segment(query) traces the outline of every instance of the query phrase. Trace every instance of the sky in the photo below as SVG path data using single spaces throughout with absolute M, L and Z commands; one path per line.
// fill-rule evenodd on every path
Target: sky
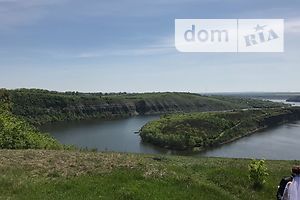
M 142 92 L 165 91 L 210 92 L 300 92 L 300 58 L 299 54 L 300 46 L 300 0 L 294 0 L 285 1 L 279 0 L 253 0 L 249 1 L 235 0 L 88 0 L 0 0 L 0 88 L 40 88 L 59 91 L 104 92 Z M 183 53 L 176 50 L 174 43 L 174 20 L 183 18 L 220 19 L 276 18 L 285 19 L 285 53 Z

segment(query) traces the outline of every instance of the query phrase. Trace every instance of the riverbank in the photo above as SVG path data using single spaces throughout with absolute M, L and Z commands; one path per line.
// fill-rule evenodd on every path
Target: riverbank
M 227 112 L 196 113 L 184 114 L 174 114 L 165 116 L 158 120 L 150 122 L 143 127 L 142 128 L 140 134 L 143 141 L 169 149 L 182 150 L 203 151 L 213 147 L 228 143 L 257 132 L 264 129 L 287 122 L 300 119 L 300 109 L 295 107 L 291 108 L 270 109 L 250 110 L 243 110 Z
M 248 165 L 251 160 L 243 159 L 198 158 L 171 156 L 158 157 L 154 155 L 131 154 L 66 151 L 26 150 L 0 150 L 1 157 L 0 162 L 0 199 L 108 199 L 150 199 L 195 199 L 208 200 L 259 199 L 266 200 L 273 199 L 276 193 L 277 185 L 282 177 L 290 175 L 290 168 L 296 161 L 266 161 L 270 176 L 268 177 L 266 185 L 260 190 L 253 189 L 248 180 Z

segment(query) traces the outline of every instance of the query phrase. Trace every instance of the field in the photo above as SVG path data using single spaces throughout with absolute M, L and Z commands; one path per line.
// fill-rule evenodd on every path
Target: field
M 96 199 L 134 200 L 155 199 L 178 199 L 216 200 L 251 199 L 268 200 L 273 199 L 276 193 L 277 185 L 283 176 L 289 176 L 291 166 L 296 163 L 292 161 L 266 161 L 270 174 L 264 187 L 258 190 L 253 188 L 248 180 L 248 165 L 251 160 L 241 159 L 199 158 L 183 157 L 146 155 L 68 151 L 32 150 L 1 150 L 0 167 L 0 199 Z

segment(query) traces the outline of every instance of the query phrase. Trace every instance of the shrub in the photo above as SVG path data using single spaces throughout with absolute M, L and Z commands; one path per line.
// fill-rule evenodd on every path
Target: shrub
M 0 115 L 0 149 L 61 149 L 64 147 L 60 143 L 50 136 L 49 135 L 40 133 L 38 130 L 24 120 L 20 118 L 14 116 L 10 113 L 4 110 Z
M 266 181 L 266 179 L 268 176 L 269 175 L 267 171 L 268 171 L 264 160 L 252 160 L 248 167 L 249 173 L 249 179 L 252 185 L 257 188 L 258 187 L 262 187 L 263 185 Z

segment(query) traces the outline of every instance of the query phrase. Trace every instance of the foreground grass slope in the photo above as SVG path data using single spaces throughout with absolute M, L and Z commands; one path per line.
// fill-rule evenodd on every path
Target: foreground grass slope
M 280 124 L 288 121 L 300 119 L 300 108 L 271 108 L 269 109 L 239 110 L 227 112 L 207 112 L 183 114 L 176 114 L 166 115 L 157 120 L 148 123 L 141 129 L 140 134 L 144 142 L 148 142 L 162 147 L 180 150 L 190 149 L 191 150 L 200 150 L 232 141 L 241 137 L 245 136 L 261 129 Z
M 281 178 L 290 174 L 290 169 L 293 164 L 300 164 L 293 161 L 266 161 L 270 175 L 265 186 L 259 190 L 253 189 L 248 180 L 248 168 L 249 160 L 237 159 L 203 158 L 179 157 L 169 156 L 157 158 L 153 155 L 144 155 L 109 153 L 100 153 L 71 151 L 19 150 L 0 150 L 0 199 L 79 199 L 136 200 L 170 199 L 209 200 L 236 200 L 240 199 L 249 200 L 268 200 L 273 199 L 277 189 L 277 185 Z

